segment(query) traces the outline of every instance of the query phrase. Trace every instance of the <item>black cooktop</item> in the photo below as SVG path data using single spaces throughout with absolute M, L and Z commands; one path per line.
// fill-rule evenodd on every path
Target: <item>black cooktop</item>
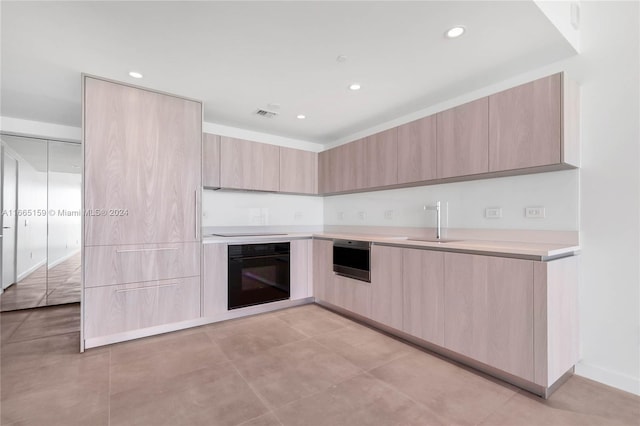
M 226 237 L 243 237 L 264 236 L 279 236 L 288 235 L 284 233 L 225 233 L 223 234 L 210 234 L 211 236 Z

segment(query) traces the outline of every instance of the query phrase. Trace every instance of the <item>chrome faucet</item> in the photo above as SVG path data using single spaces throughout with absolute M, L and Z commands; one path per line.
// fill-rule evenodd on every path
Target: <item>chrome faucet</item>
M 436 212 L 436 240 L 440 240 L 441 238 L 441 202 L 437 201 L 435 205 L 431 206 L 426 205 L 423 207 L 425 211 L 431 211 L 435 210 Z

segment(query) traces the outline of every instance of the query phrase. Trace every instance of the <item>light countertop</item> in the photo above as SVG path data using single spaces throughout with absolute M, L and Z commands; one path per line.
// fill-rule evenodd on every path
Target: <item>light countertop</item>
M 362 241 L 367 241 L 377 244 L 422 249 L 501 256 L 544 261 L 579 253 L 580 247 L 576 245 L 503 241 L 475 240 L 454 240 L 447 242 L 416 241 L 402 235 L 396 236 L 338 233 L 315 232 L 313 233 L 289 233 L 281 235 L 232 237 L 204 236 L 203 243 L 217 243 L 238 244 L 272 242 L 314 238 L 327 239 L 342 239 Z

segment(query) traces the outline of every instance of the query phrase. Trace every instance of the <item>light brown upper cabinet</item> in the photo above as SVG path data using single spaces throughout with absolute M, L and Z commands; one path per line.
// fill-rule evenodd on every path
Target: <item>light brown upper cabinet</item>
M 279 176 L 279 191 L 284 192 L 306 194 L 318 194 L 318 153 L 295 149 L 280 147 L 279 158 L 280 169 Z
M 269 191 L 279 191 L 279 156 L 280 152 L 278 146 L 221 136 L 221 145 L 220 186 L 224 188 Z
M 577 166 L 577 111 L 578 91 L 575 84 L 563 78 L 563 74 L 559 73 L 489 96 L 489 172 L 521 169 L 565 163 Z
M 364 140 L 360 139 L 328 150 L 321 153 L 319 157 L 319 177 L 321 192 L 329 194 L 334 193 L 358 190 L 364 188 L 364 170 L 365 166 L 364 157 Z
M 488 172 L 488 98 L 482 98 L 475 101 L 441 112 L 437 114 L 437 178 L 443 178 L 458 177 Z
M 204 133 L 203 136 L 203 186 L 209 188 L 220 188 L 220 136 L 212 134 Z
M 397 128 L 393 128 L 367 137 L 363 139 L 364 153 L 364 177 L 363 188 L 373 188 L 396 184 L 398 177 L 398 163 L 397 159 L 398 151 L 398 133 Z
M 429 116 L 424 118 L 402 125 L 397 128 L 397 137 L 398 143 L 397 156 L 398 184 L 426 181 L 436 179 L 436 120 L 435 116 Z
M 85 246 L 186 242 L 199 241 L 199 194 L 201 190 L 202 106 L 199 102 L 87 76 L 84 83 L 84 144 L 85 158 L 84 181 L 84 202 L 87 213 L 84 218 Z

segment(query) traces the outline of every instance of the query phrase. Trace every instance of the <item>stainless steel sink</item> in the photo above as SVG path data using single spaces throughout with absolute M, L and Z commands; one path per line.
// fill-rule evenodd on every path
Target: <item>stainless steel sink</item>
M 407 241 L 418 241 L 422 242 L 443 243 L 447 243 L 461 241 L 461 240 L 448 239 L 440 238 L 442 239 L 428 238 L 408 238 Z

